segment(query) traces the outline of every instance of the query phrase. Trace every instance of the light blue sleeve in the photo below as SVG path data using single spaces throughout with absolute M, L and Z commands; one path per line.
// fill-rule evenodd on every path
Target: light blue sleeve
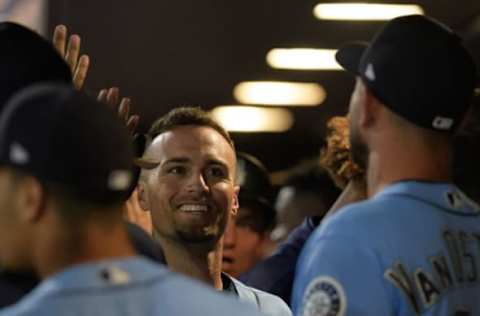
M 365 236 L 361 238 L 353 238 L 355 229 L 349 230 L 348 223 L 338 223 L 339 225 L 331 225 L 326 229 L 317 230 L 307 243 L 301 254 L 297 267 L 292 297 L 292 306 L 294 314 L 300 316 L 316 316 L 329 315 L 341 316 L 345 315 L 352 316 L 373 316 L 378 315 L 385 316 L 394 315 L 388 293 L 386 288 L 381 265 L 377 256 L 373 250 L 364 244 Z M 363 234 L 368 234 L 368 227 L 363 227 Z M 351 232 L 348 234 L 339 234 L 335 231 L 344 232 Z

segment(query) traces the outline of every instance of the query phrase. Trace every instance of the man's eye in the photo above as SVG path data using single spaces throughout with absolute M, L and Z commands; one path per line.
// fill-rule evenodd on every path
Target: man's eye
M 185 168 L 180 166 L 174 166 L 176 167 L 172 167 L 167 170 L 169 172 L 167 173 L 174 174 L 184 174 L 185 172 Z
M 208 169 L 207 174 L 208 172 L 208 176 L 219 178 L 223 178 L 226 177 L 226 172 L 221 168 L 216 167 Z

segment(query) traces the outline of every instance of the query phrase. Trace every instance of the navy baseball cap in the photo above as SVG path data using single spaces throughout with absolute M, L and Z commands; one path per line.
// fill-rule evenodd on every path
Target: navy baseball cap
M 355 42 L 346 45 L 337 50 L 336 59 L 342 67 L 360 77 L 372 93 L 386 106 L 398 115 L 419 126 L 437 131 L 454 132 L 463 120 L 470 107 L 476 82 L 476 66 L 472 57 L 462 43 L 461 38 L 445 25 L 431 18 L 419 15 L 398 17 L 390 21 L 378 32 L 370 43 Z
M 16 92 L 22 88 L 34 83 L 46 81 L 53 82 L 59 82 L 67 84 L 72 81 L 72 74 L 67 64 L 55 49 L 51 43 L 33 31 L 21 25 L 10 22 L 0 22 L 0 109 L 2 109 L 8 99 Z
M 263 164 L 255 157 L 249 154 L 241 152 L 236 152 L 237 161 L 236 184 L 240 186 L 239 199 L 251 200 L 270 207 L 273 203 L 274 189 L 267 170 Z
M 104 205 L 126 201 L 135 186 L 135 176 L 133 168 L 133 148 L 127 129 L 118 117 L 109 108 L 68 85 L 48 84 L 43 83 L 26 88 L 14 96 L 7 104 L 0 118 L 0 164 L 8 166 L 34 176 L 44 183 L 56 184 L 83 200 Z
M 239 201 L 240 207 L 244 206 L 252 209 L 252 211 L 261 212 L 260 216 L 263 220 L 255 223 L 251 223 L 253 227 L 256 227 L 257 231 L 263 231 L 273 228 L 276 218 L 276 212 L 273 206 L 274 202 L 274 188 L 270 180 L 269 174 L 262 162 L 252 155 L 242 152 L 236 152 L 237 161 L 236 170 L 237 168 L 236 178 L 236 184 L 240 186 L 239 196 Z M 256 216 L 252 216 L 253 220 L 257 218 Z M 256 205 L 256 208 L 251 208 Z

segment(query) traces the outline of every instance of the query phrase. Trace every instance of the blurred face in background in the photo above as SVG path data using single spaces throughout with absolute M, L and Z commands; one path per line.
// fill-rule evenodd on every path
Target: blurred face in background
M 271 243 L 269 236 L 271 231 L 264 231 L 262 232 L 258 224 L 259 220 L 254 212 L 259 212 L 258 206 L 254 207 L 244 206 L 240 205 L 238 215 L 230 217 L 228 222 L 223 241 L 223 271 L 234 277 L 237 277 L 251 269 L 255 264 L 264 259 Z
M 308 216 L 323 216 L 328 210 L 329 206 L 320 196 L 310 192 L 303 192 L 291 186 L 286 186 L 281 188 L 277 196 L 275 207 L 277 211 L 277 225 L 272 234 L 272 238 L 276 241 L 280 242 L 286 239 L 291 231 L 301 224 Z

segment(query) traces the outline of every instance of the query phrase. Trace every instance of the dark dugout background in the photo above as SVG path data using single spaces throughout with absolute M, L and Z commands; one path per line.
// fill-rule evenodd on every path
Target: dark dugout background
M 278 134 L 233 134 L 238 149 L 258 156 L 271 171 L 289 167 L 300 160 L 317 154 L 323 138 L 325 121 L 329 116 L 346 113 L 353 78 L 343 72 L 316 72 L 273 70 L 266 65 L 265 56 L 269 49 L 275 47 L 305 47 L 336 48 L 344 42 L 352 40 L 368 40 L 384 22 L 340 22 L 315 20 L 311 10 L 320 1 L 304 0 L 250 0 L 236 1 L 214 0 L 133 1 L 51 0 L 49 7 L 49 34 L 57 23 L 65 23 L 72 32 L 80 34 L 83 40 L 82 51 L 90 55 L 92 63 L 86 86 L 92 94 L 105 87 L 119 86 L 123 95 L 132 97 L 134 110 L 141 114 L 141 129 L 145 130 L 154 119 L 176 106 L 185 105 L 197 105 L 210 110 L 216 105 L 235 104 L 231 91 L 237 82 L 248 80 L 282 80 L 319 82 L 327 90 L 327 98 L 324 104 L 311 108 L 289 108 L 294 114 L 295 124 L 289 132 Z M 480 58 L 480 19 L 480 1 L 469 1 L 428 0 L 419 2 L 428 14 L 445 22 L 468 38 L 469 44 Z M 394 1 L 399 4 L 408 1 Z

